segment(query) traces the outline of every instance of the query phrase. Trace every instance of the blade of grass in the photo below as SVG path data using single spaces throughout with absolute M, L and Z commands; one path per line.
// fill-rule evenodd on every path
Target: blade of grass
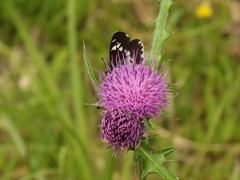
M 67 4 L 67 12 L 69 20 L 68 23 L 68 41 L 71 63 L 70 69 L 71 75 L 71 88 L 72 94 L 74 101 L 73 100 L 74 106 L 74 110 L 75 120 L 77 123 L 75 131 L 78 133 L 81 140 L 86 149 L 88 149 L 87 142 L 87 126 L 84 107 L 83 105 L 84 99 L 84 93 L 85 95 L 83 79 L 79 77 L 82 74 L 81 71 L 80 67 L 77 62 L 77 52 L 76 19 L 76 0 L 69 0 Z M 82 161 L 85 157 L 86 153 L 89 153 L 89 151 L 85 152 L 85 153 L 80 151 L 80 153 L 77 153 L 76 157 L 78 161 L 79 166 L 81 167 L 81 171 L 78 172 L 84 172 L 85 176 L 85 178 L 90 179 L 97 179 L 93 176 L 95 175 L 92 170 L 92 168 L 93 164 L 91 164 L 90 159 L 86 159 L 86 161 Z M 91 166 L 85 166 L 87 162 Z M 81 177 L 82 173 L 77 174 Z
M 105 152 L 105 165 L 103 174 L 101 178 L 99 179 L 102 180 L 100 179 L 108 180 L 112 180 L 113 178 L 113 174 L 115 167 L 116 158 L 114 157 L 113 157 L 112 153 L 112 149 L 107 149 Z
M 85 142 L 87 141 L 87 137 L 86 132 L 87 127 L 86 122 L 86 118 L 84 112 L 83 102 L 84 96 L 84 89 L 83 80 L 84 79 L 80 78 L 81 73 L 81 70 L 77 62 L 77 47 L 76 26 L 76 1 L 74 0 L 69 0 L 67 4 L 68 16 L 69 19 L 68 24 L 68 38 L 69 48 L 71 63 L 70 69 L 71 77 L 71 88 L 74 101 L 73 100 L 74 106 L 74 112 L 77 124 L 76 126 L 76 130 L 79 134 L 80 138 Z
M 14 123 L 12 123 L 10 117 L 5 114 L 3 114 L 0 116 L 3 123 L 4 123 L 5 127 L 7 130 L 12 139 L 18 150 L 22 158 L 25 159 L 27 153 L 27 149 L 25 145 L 24 141 L 18 132 L 17 128 L 14 125 Z
M 26 25 L 23 19 L 17 10 L 12 2 L 13 1 L 6 1 L 5 7 L 8 13 L 7 13 L 11 19 L 17 30 L 19 34 L 19 35 L 23 42 L 26 48 L 30 54 L 32 58 L 36 63 L 41 73 L 43 79 L 50 91 L 54 94 L 58 95 L 59 93 L 56 87 L 54 82 L 52 80 L 50 71 L 47 66 L 44 58 L 38 51 L 36 46 L 33 42 L 27 30 Z
M 51 69 L 53 78 L 57 81 L 58 81 L 60 77 L 61 79 L 61 73 L 63 72 L 64 66 L 66 66 L 65 60 L 66 60 L 68 55 L 68 51 L 66 47 L 62 47 L 64 48 L 59 49 L 59 51 L 55 54 L 53 58 L 52 63 Z
M 22 17 L 14 6 L 14 5 L 11 1 L 7 1 L 5 7 L 7 14 L 10 18 L 15 26 L 19 35 L 22 40 L 24 45 L 32 58 L 36 63 L 39 70 L 40 70 L 40 74 L 41 80 L 47 88 L 47 92 L 44 92 L 50 94 L 58 99 L 60 103 L 54 104 L 44 103 L 47 108 L 51 114 L 55 117 L 59 117 L 58 119 L 61 124 L 64 133 L 68 141 L 72 143 L 78 147 L 82 157 L 83 157 L 82 166 L 86 168 L 82 169 L 87 172 L 90 176 L 94 176 L 91 169 L 92 167 L 91 159 L 85 145 L 83 145 L 82 138 L 79 138 L 79 135 L 73 130 L 73 126 L 70 115 L 70 111 L 68 109 L 67 104 L 64 99 L 58 97 L 62 97 L 58 87 L 54 79 L 51 75 L 49 68 L 47 66 L 43 56 L 39 53 L 28 32 L 25 24 Z
M 127 180 L 131 179 L 132 167 L 131 167 L 133 163 L 133 151 L 129 151 L 126 158 L 125 157 L 124 162 L 122 166 L 121 176 L 120 179 L 123 180 Z
M 230 90 L 225 92 L 226 93 L 222 95 L 222 99 L 219 100 L 218 105 L 215 109 L 213 113 L 212 112 L 211 122 L 209 125 L 209 129 L 205 136 L 204 143 L 209 144 L 211 141 L 218 125 L 221 118 L 220 118 L 225 108 L 228 106 L 232 99 L 234 94 L 234 90 L 235 92 L 239 84 L 237 80 Z M 193 170 L 191 178 L 192 177 L 196 177 L 196 176 L 200 171 L 201 168 L 204 163 L 206 152 L 207 154 L 208 148 L 210 146 L 206 146 L 206 147 L 200 150 Z

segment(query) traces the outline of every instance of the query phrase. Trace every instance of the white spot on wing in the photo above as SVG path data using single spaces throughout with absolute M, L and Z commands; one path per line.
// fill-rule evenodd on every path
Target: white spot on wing
M 116 47 L 119 48 L 121 45 L 121 43 L 118 43 Z
M 119 51 L 122 51 L 123 49 L 123 47 L 121 47 L 120 46 Z
M 116 50 L 117 49 L 116 45 L 114 46 L 113 46 L 111 50 Z
M 140 54 L 141 52 L 141 58 L 144 58 L 144 47 L 143 43 L 139 41 L 138 43 L 141 48 Z
M 115 39 L 113 40 L 111 41 L 114 42 L 117 40 Z

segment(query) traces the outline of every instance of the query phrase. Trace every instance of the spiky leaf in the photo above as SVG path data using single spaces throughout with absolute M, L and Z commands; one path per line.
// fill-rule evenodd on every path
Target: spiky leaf
M 139 163 L 139 168 L 140 178 L 143 179 L 147 177 L 147 175 L 155 173 L 160 175 L 164 180 L 177 180 L 177 178 L 169 171 L 164 167 L 164 163 L 167 161 L 166 156 L 172 153 L 175 149 L 176 148 L 172 147 L 156 152 L 151 151 L 148 147 L 149 145 L 149 141 L 144 140 L 135 152 L 134 157 L 134 161 Z

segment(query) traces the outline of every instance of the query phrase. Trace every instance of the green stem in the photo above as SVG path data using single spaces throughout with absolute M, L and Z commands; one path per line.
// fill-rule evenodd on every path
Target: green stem
M 74 101 L 73 100 L 74 106 L 74 112 L 76 124 L 75 126 L 81 140 L 85 143 L 87 142 L 86 134 L 87 134 L 86 129 L 87 125 L 85 119 L 86 119 L 85 115 L 84 104 L 83 106 L 84 98 L 84 85 L 82 77 L 81 79 L 81 74 L 82 74 L 80 66 L 77 62 L 77 47 L 76 16 L 76 0 L 69 0 L 67 3 L 67 9 L 69 21 L 68 24 L 68 35 L 69 53 L 70 57 L 71 87 L 73 97 Z
M 152 46 L 150 52 L 150 59 L 155 58 L 156 58 L 156 60 L 160 61 L 162 57 L 162 49 L 163 45 L 165 42 L 171 35 L 166 29 L 166 22 L 168 15 L 168 13 L 172 5 L 172 1 L 170 0 L 158 0 L 160 4 L 161 4 L 159 13 L 155 22 L 155 29 L 153 35 L 153 39 Z
M 161 177 L 165 180 L 177 180 L 177 178 L 172 174 L 162 165 L 157 164 L 155 160 L 153 159 L 152 158 L 145 150 L 143 147 L 139 146 L 138 149 L 147 157 L 148 161 L 149 161 L 153 164 L 156 169 L 155 169 Z M 140 167 L 139 169 L 140 171 L 143 170 L 142 163 L 143 162 L 139 161 L 139 167 Z

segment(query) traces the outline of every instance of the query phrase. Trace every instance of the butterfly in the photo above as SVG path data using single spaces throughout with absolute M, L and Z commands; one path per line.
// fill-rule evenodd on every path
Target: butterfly
M 125 61 L 127 61 L 131 63 L 136 62 L 134 63 L 139 64 L 143 61 L 144 57 L 144 46 L 142 42 L 138 39 L 135 39 L 130 41 L 130 37 L 129 36 L 126 32 L 118 31 L 113 34 L 110 44 L 110 63 L 111 69 L 123 65 Z

